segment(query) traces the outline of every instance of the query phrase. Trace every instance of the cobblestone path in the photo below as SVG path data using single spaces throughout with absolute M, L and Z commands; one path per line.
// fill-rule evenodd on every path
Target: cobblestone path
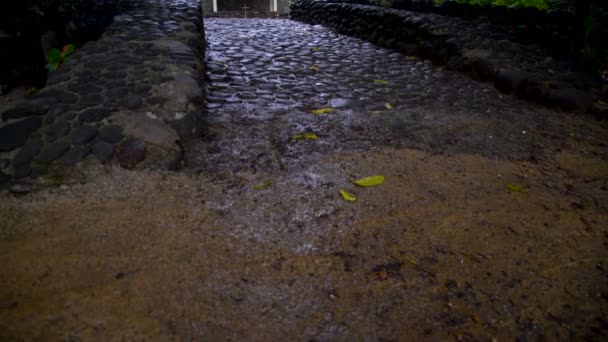
M 504 97 L 489 85 L 476 82 L 463 75 L 436 68 L 428 61 L 423 62 L 351 37 L 340 35 L 320 26 L 312 26 L 287 20 L 210 19 L 205 22 L 208 41 L 208 70 L 211 86 L 208 98 L 209 116 L 206 148 L 188 148 L 190 164 L 214 172 L 223 170 L 233 172 L 239 169 L 280 169 L 293 162 L 315 158 L 329 151 L 349 149 L 367 149 L 380 146 L 410 147 L 442 153 L 460 152 L 523 160 L 540 158 L 543 154 L 565 147 L 555 133 L 565 130 L 581 132 L 580 137 L 592 140 L 600 137 L 586 134 L 596 130 L 594 124 L 520 101 L 510 96 Z M 320 139 L 314 142 L 296 141 L 292 137 L 303 133 L 315 133 Z M 330 107 L 335 112 L 319 115 L 311 114 L 311 110 Z

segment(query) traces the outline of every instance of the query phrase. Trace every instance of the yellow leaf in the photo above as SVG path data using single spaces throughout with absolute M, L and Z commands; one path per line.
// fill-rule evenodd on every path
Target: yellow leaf
M 316 65 L 312 65 L 312 66 L 308 68 L 313 71 L 318 71 L 318 67 Z
M 378 84 L 389 84 L 389 82 L 385 80 L 381 79 L 375 79 L 373 82 L 373 83 Z
M 294 140 L 300 140 L 304 139 L 309 140 L 317 140 L 318 138 L 318 136 L 316 134 L 312 133 L 305 133 L 301 134 L 298 134 L 293 137 Z
M 514 184 L 510 183 L 506 185 L 508 189 L 514 192 L 525 193 L 526 193 L 530 190 L 524 188 L 521 186 Z
M 384 181 L 385 177 L 382 175 L 374 175 L 376 176 L 372 176 L 360 179 L 354 182 L 356 184 L 363 187 L 368 187 L 382 184 Z
M 313 47 L 311 50 L 317 52 L 315 51 L 319 51 L 319 47 Z
M 383 112 L 384 111 L 375 110 L 377 111 L 372 111 L 369 113 L 374 114 L 382 114 Z
M 312 110 L 310 111 L 312 114 L 319 115 L 330 113 L 334 112 L 336 110 L 333 108 L 327 107 L 329 108 L 324 108 Z
M 339 189 L 340 193 L 345 200 L 353 202 L 356 201 L 356 196 L 353 195 L 349 193 L 342 189 Z
M 268 188 L 272 186 L 272 181 L 266 181 L 261 183 L 260 183 L 254 186 L 254 189 L 257 190 L 263 190 Z
M 388 102 L 386 104 L 385 102 L 385 107 L 390 110 L 391 109 L 393 108 L 392 104 Z
M 407 258 L 409 262 L 415 266 L 417 265 L 417 262 L 412 258 L 406 255 L 405 258 L 406 256 L 406 260 Z

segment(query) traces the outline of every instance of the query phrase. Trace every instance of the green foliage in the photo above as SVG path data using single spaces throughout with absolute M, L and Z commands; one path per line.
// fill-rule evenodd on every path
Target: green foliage
M 74 52 L 75 48 L 74 44 L 71 44 L 64 46 L 62 50 L 54 49 L 50 50 L 47 55 L 47 63 L 46 68 L 50 71 L 56 71 L 62 63 L 66 62 L 69 56 Z
M 547 8 L 550 0 L 434 0 L 435 4 L 440 4 L 447 1 L 455 1 L 461 3 L 467 3 L 475 5 L 490 5 L 497 6 L 520 7 L 532 7 L 543 10 Z

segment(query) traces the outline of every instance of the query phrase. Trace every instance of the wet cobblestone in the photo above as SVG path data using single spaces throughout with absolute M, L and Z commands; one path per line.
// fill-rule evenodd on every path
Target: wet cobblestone
M 502 158 L 526 160 L 542 158 L 545 152 L 563 148 L 564 141 L 555 142 L 556 132 L 568 132 L 596 144 L 601 144 L 602 129 L 583 116 L 574 116 L 534 105 L 500 93 L 491 85 L 471 80 L 468 76 L 436 66 L 431 63 L 385 49 L 360 39 L 338 34 L 329 29 L 286 20 L 242 19 L 210 19 L 206 21 L 208 48 L 208 68 L 209 92 L 207 98 L 208 115 L 203 144 L 197 139 L 186 144 L 188 166 L 194 169 L 219 172 L 264 169 L 283 169 L 302 161 L 311 160 L 329 151 L 352 149 L 366 150 L 385 145 L 410 147 L 440 153 L 472 153 Z M 292 136 L 309 132 L 319 136 L 318 141 L 295 141 Z M 310 110 L 332 107 L 333 113 L 314 115 Z

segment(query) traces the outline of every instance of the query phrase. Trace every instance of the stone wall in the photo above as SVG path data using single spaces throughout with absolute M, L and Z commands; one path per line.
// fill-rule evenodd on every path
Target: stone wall
M 174 169 L 182 159 L 180 140 L 199 133 L 204 107 L 204 38 L 202 14 L 199 0 L 184 0 L 176 1 L 148 0 L 139 3 L 132 9 L 117 16 L 98 41 L 89 42 L 77 50 L 71 58 L 49 77 L 47 87 L 38 94 L 0 114 L 0 183 L 30 176 L 36 177 L 72 166 L 84 160 L 96 160 L 102 163 L 115 161 L 127 168 L 151 166 Z
M 292 5 L 291 15 L 293 19 L 312 24 L 320 24 L 335 28 L 338 32 L 361 38 L 408 55 L 415 55 L 432 61 L 438 65 L 446 65 L 449 69 L 463 72 L 480 81 L 493 82 L 498 89 L 506 93 L 515 93 L 521 98 L 559 108 L 586 111 L 592 106 L 595 80 L 589 82 L 584 76 L 571 71 L 567 65 L 552 59 L 550 53 L 537 46 L 516 44 L 511 35 L 493 32 L 489 24 L 473 25 L 469 22 L 461 19 L 376 6 L 356 4 L 339 0 L 327 1 L 301 0 Z

